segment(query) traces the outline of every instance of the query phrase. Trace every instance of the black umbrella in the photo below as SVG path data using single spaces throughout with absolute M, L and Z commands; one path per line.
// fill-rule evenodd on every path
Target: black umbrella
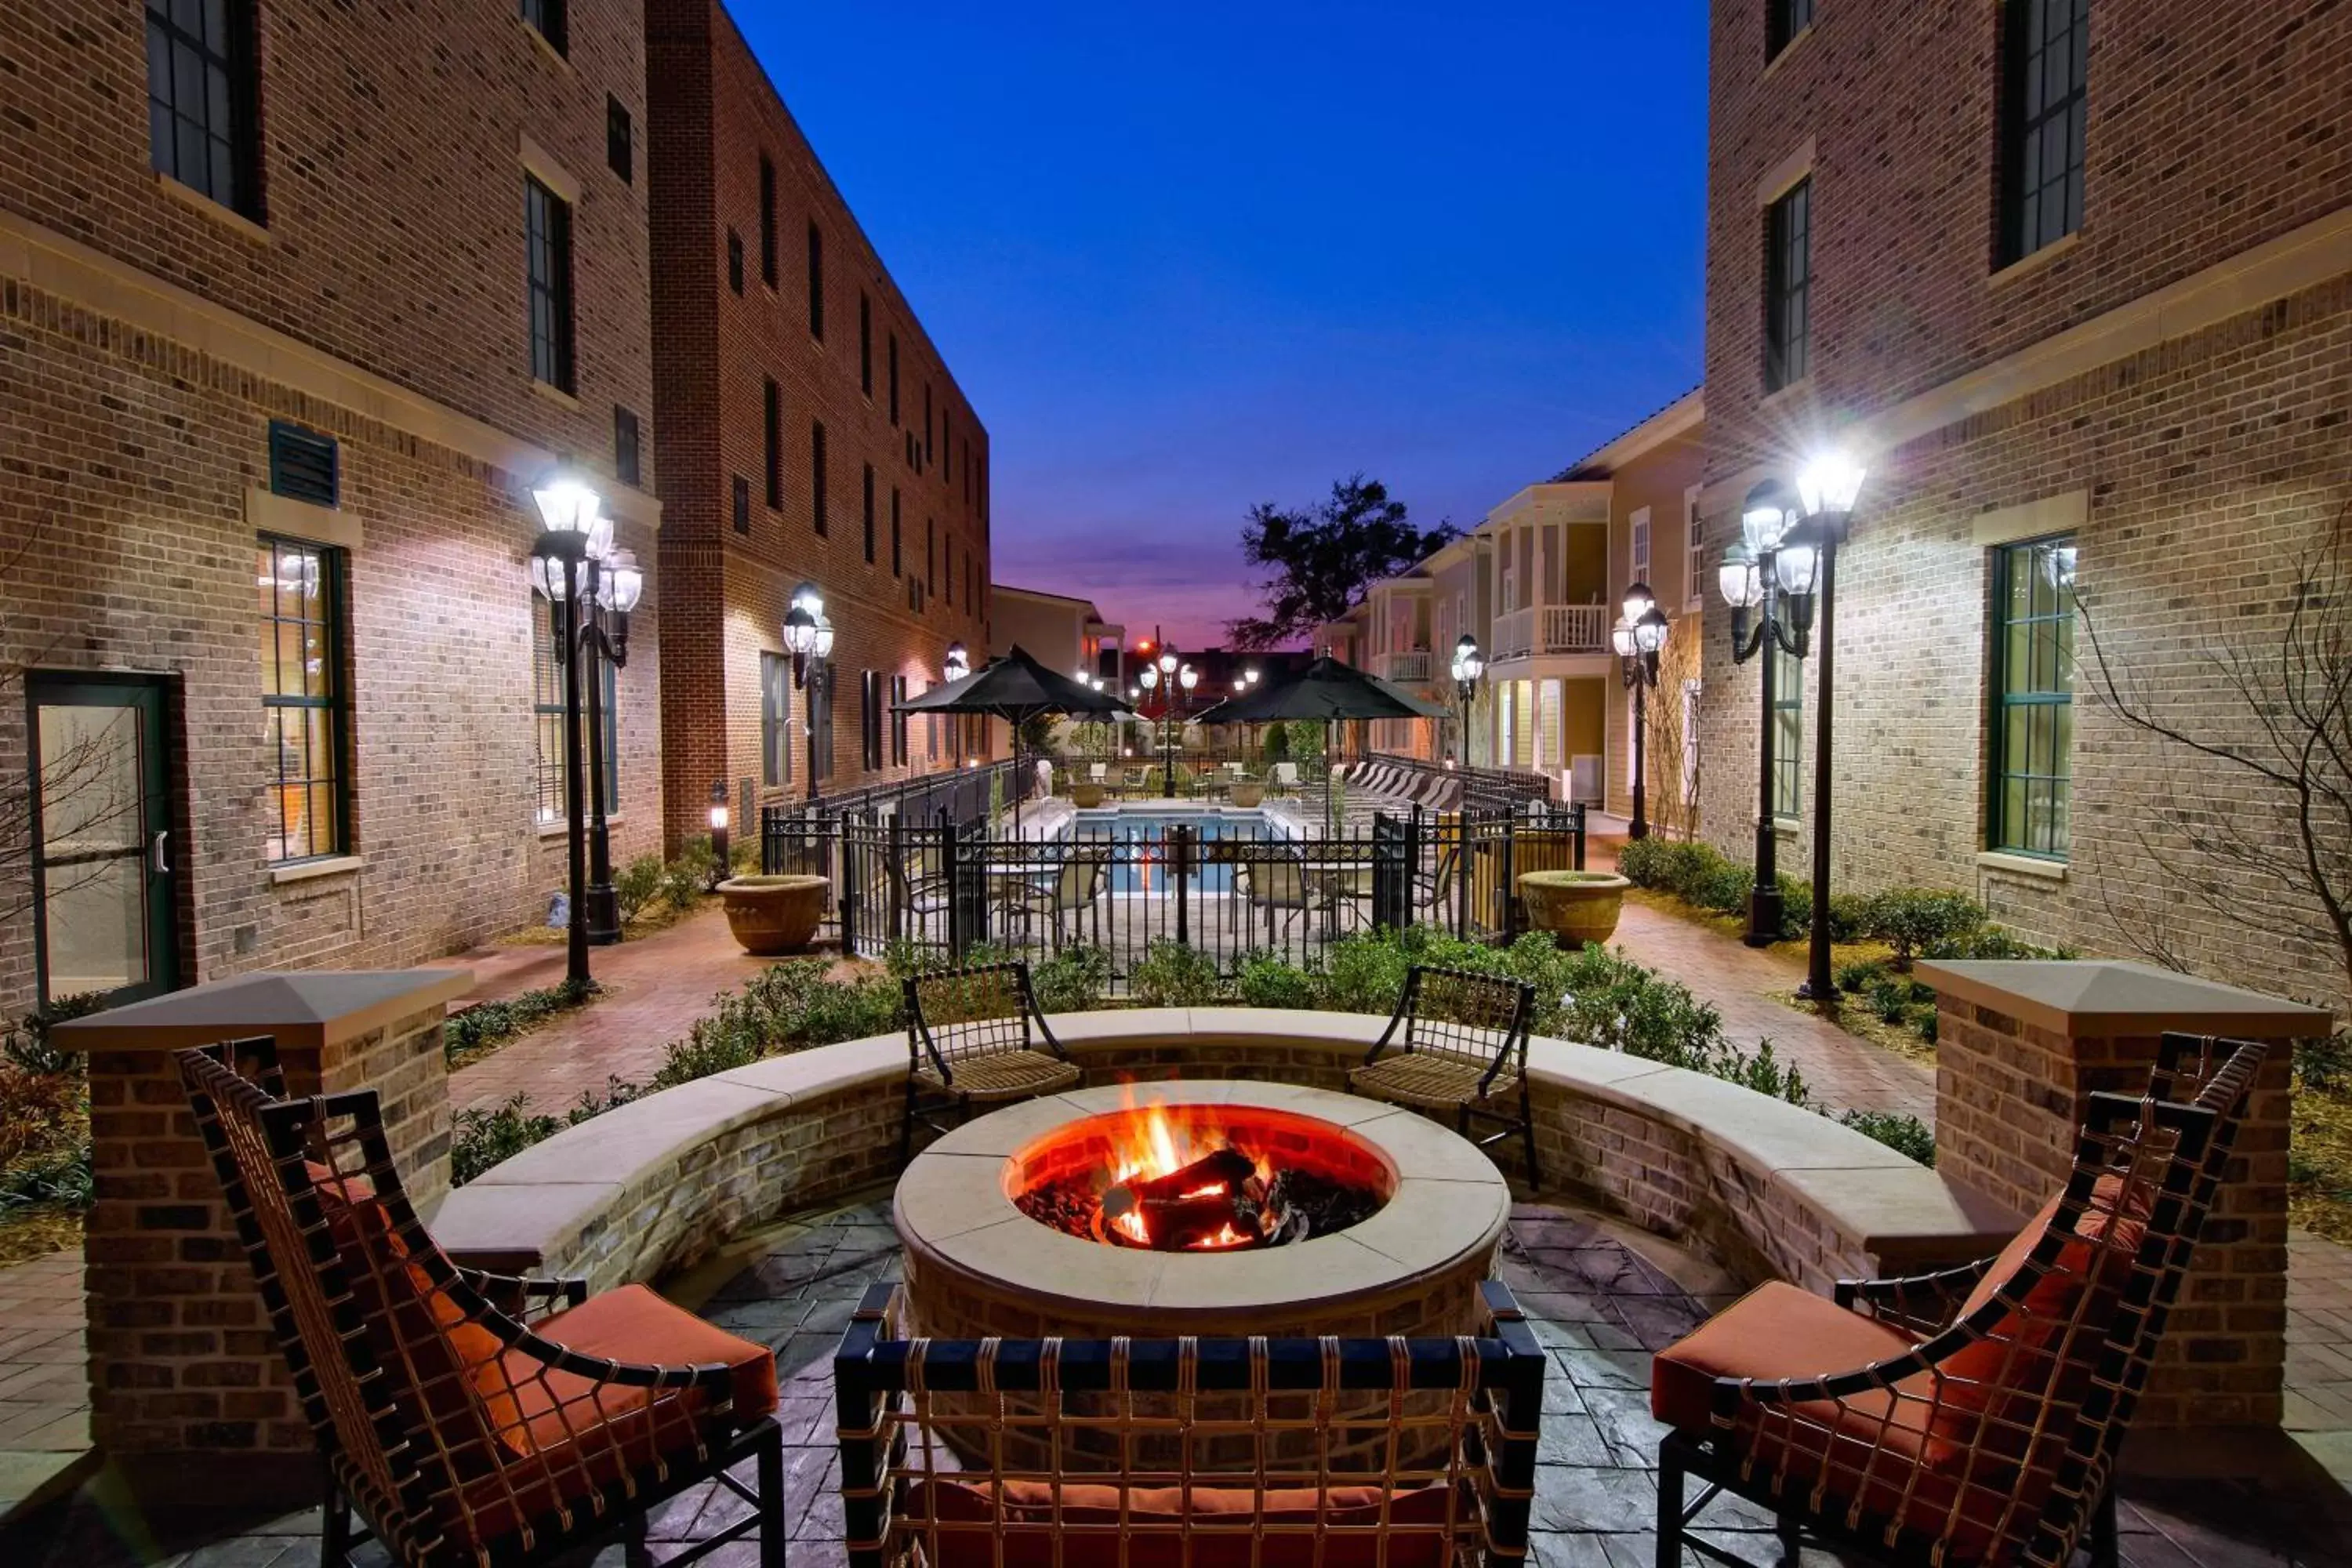
M 1114 716 L 1129 710 L 1125 702 L 1045 667 L 1017 646 L 971 675 L 933 689 L 896 705 L 900 713 L 978 713 L 1004 720 L 1013 730 L 1015 762 L 1019 760 L 1021 746 L 1020 724 L 1039 714 Z M 1020 800 L 1015 798 L 1016 832 L 1019 825 Z
M 1338 720 L 1370 721 L 1423 718 L 1444 720 L 1451 716 L 1449 710 L 1326 655 L 1316 659 L 1297 678 L 1225 700 L 1212 710 L 1216 722 L 1254 724 L 1287 721 L 1322 721 L 1327 727 L 1326 763 L 1328 758 L 1328 724 Z M 1326 787 L 1327 831 L 1328 827 L 1329 791 Z

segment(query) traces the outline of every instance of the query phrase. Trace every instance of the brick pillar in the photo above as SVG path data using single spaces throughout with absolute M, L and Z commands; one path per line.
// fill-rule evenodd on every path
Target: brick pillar
M 2136 1430 L 2213 1436 L 2227 1428 L 2276 1428 L 2282 1417 L 2291 1040 L 2327 1033 L 2333 1023 L 2327 1013 L 2131 962 L 1922 962 L 1916 972 L 1937 994 L 1937 1172 L 2023 1215 L 2053 1196 L 2070 1169 L 2084 1104 L 2094 1091 L 2140 1092 L 2164 1031 L 2274 1042 L 2248 1104 L 2225 1177 L 2133 1423 Z
M 290 1094 L 303 1095 L 373 1089 L 381 1095 L 394 1161 L 420 1211 L 429 1214 L 447 1193 L 451 1122 L 441 1029 L 446 1004 L 472 984 L 465 970 L 262 974 L 199 986 L 60 1026 L 55 1037 L 88 1055 L 96 1194 L 85 1236 L 93 1440 L 146 1502 L 299 1503 L 315 1500 L 317 1469 L 310 1463 L 256 1463 L 269 1454 L 309 1457 L 316 1449 L 175 1068 L 176 1049 L 261 1034 L 275 1037 Z

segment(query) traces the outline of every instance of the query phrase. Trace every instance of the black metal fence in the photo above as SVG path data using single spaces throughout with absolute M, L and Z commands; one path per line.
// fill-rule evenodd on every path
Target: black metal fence
M 1550 800 L 1552 783 L 1546 775 L 1522 770 L 1454 766 L 1383 752 L 1375 753 L 1367 759 L 1422 776 L 1459 781 L 1465 804 L 1474 809 L 1511 810 L 1522 808 L 1531 802 Z
M 1227 974 L 1256 953 L 1307 965 L 1346 935 L 1374 928 L 1433 927 L 1461 937 L 1507 942 L 1520 931 L 1522 916 L 1512 889 L 1519 871 L 1583 866 L 1584 824 L 1580 810 L 1533 817 L 1502 810 L 1376 816 L 1366 837 L 1316 837 L 1268 817 L 1212 811 L 1082 813 L 1064 838 L 992 836 L 984 820 L 917 819 L 902 812 L 770 822 L 764 841 L 768 870 L 815 872 L 834 879 L 833 931 L 847 953 L 879 958 L 898 950 L 929 962 L 947 962 L 982 942 L 1038 962 L 1067 947 L 1093 946 L 1108 957 L 1114 988 L 1125 989 L 1155 944 L 1171 941 L 1209 957 Z

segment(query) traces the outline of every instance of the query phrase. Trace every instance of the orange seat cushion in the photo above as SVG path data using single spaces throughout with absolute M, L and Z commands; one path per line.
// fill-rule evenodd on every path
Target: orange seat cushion
M 1861 1315 L 1790 1284 L 1774 1280 L 1760 1286 L 1655 1356 L 1653 1364 L 1652 1404 L 1655 1419 L 1696 1436 L 1714 1431 L 1714 1383 L 1717 1378 L 1776 1379 L 1821 1376 L 1861 1368 L 1911 1350 L 1917 1342 L 1898 1328 Z
M 1006 1527 L 1001 1568 L 1087 1568 L 1095 1564 L 1143 1568 L 1318 1568 L 1316 1523 L 1345 1533 L 1324 1536 L 1319 1568 L 1445 1568 L 1454 1542 L 1447 1525 L 1471 1526 L 1476 1518 L 1473 1504 L 1443 1484 L 1391 1492 L 1370 1486 L 1269 1490 L 1263 1498 L 1248 1488 L 1145 1488 L 1124 1492 L 1111 1485 L 1012 1481 L 998 1489 L 987 1483 L 943 1480 L 919 1484 L 910 1491 L 905 1525 L 920 1540 L 928 1520 L 941 1524 L 933 1568 L 999 1568 L 992 1526 L 1001 1516 Z M 1117 1529 L 1123 1518 L 1133 1527 L 1123 1555 Z M 1255 1521 L 1287 1530 L 1255 1538 Z M 1410 1528 L 1381 1536 L 1384 1501 L 1387 1524 Z

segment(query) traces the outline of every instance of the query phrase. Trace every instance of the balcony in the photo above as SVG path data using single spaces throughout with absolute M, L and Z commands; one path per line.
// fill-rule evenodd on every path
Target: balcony
M 1494 624 L 1494 646 L 1490 658 L 1497 661 L 1537 656 L 1597 654 L 1608 652 L 1611 606 L 1600 605 L 1536 606 L 1498 616 Z
M 1379 674 L 1382 679 L 1393 682 L 1422 682 L 1431 679 L 1433 653 L 1426 649 L 1394 651 L 1381 655 Z

